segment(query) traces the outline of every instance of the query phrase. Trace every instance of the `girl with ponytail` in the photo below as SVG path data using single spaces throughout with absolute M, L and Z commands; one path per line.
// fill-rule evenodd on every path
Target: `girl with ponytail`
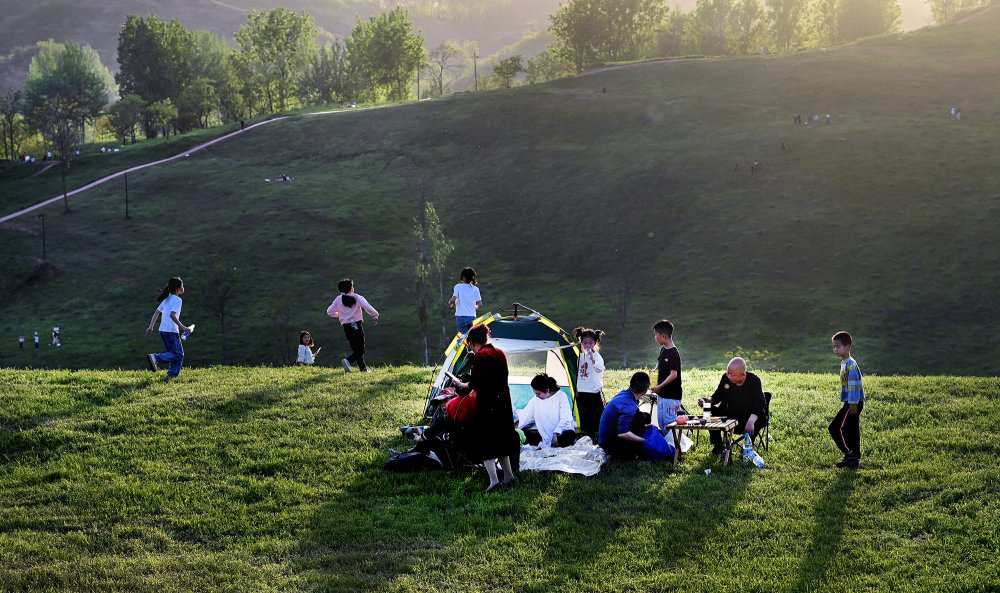
M 158 329 L 166 351 L 159 354 L 147 354 L 147 363 L 150 370 L 154 372 L 158 370 L 158 364 L 169 363 L 167 379 L 173 379 L 177 377 L 181 369 L 184 356 L 183 347 L 181 343 L 181 334 L 185 337 L 194 332 L 194 323 L 186 327 L 180 320 L 182 301 L 180 297 L 184 292 L 184 286 L 180 277 L 171 277 L 161 291 L 156 301 L 160 303 L 153 315 L 147 330 L 147 335 L 151 335 L 158 317 L 163 316 Z

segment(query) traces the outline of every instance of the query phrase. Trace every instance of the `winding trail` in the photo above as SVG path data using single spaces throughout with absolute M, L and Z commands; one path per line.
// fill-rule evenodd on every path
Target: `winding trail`
M 219 137 L 186 150 L 174 156 L 132 167 L 112 174 L 94 181 L 71 191 L 67 192 L 66 197 L 70 197 L 122 176 L 128 173 L 185 158 L 196 152 L 245 132 L 249 131 L 257 127 L 291 118 L 343 113 L 348 110 L 333 110 L 313 113 L 277 117 L 253 124 L 244 128 Z M 62 200 L 64 196 L 60 195 L 35 204 L 19 211 L 0 217 L 0 224 L 7 222 L 34 211 Z M 377 107 L 360 108 L 349 111 L 359 111 L 373 109 Z

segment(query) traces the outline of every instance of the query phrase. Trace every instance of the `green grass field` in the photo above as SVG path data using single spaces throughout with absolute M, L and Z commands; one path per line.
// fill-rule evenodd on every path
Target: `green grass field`
M 1000 105 L 995 82 L 1000 66 L 1000 10 L 989 10 L 966 23 L 790 55 L 651 64 L 535 86 L 324 116 L 304 116 L 262 127 L 191 158 L 129 176 L 131 220 L 124 221 L 124 184 L 109 184 L 72 200 L 69 215 L 57 203 L 46 210 L 47 250 L 55 276 L 40 278 L 34 273 L 41 254 L 40 222 L 35 214 L 0 226 L 0 358 L 0 365 L 26 368 L 142 368 L 144 353 L 160 348 L 143 334 L 159 286 L 175 273 L 186 280 L 184 320 L 199 324 L 199 334 L 187 346 L 190 364 L 203 367 L 221 363 L 221 332 L 206 303 L 216 265 L 238 267 L 242 284 L 228 321 L 231 363 L 283 364 L 299 329 L 309 329 L 330 356 L 346 347 L 339 328 L 324 315 L 338 279 L 348 275 L 383 314 L 382 323 L 368 332 L 372 360 L 381 364 L 424 362 L 415 304 L 413 219 L 423 199 L 433 201 L 456 248 L 447 263 L 446 292 L 466 264 L 478 269 L 487 310 L 519 301 L 540 311 L 567 329 L 581 324 L 606 330 L 605 359 L 632 367 L 651 364 L 656 352 L 648 327 L 663 316 L 674 320 L 685 366 L 722 368 L 731 352 L 744 352 L 759 369 L 828 372 L 828 337 L 841 328 L 853 332 L 862 369 L 883 374 L 999 374 L 1000 287 L 994 216 L 1000 209 L 1000 183 L 994 160 L 1000 149 Z M 3 211 L 52 195 L 51 187 L 0 181 Z M 64 348 L 19 352 L 16 337 L 59 325 L 63 332 Z M 606 297 L 631 285 L 631 309 L 623 330 Z M 831 113 L 831 125 L 793 126 L 795 114 Z M 436 334 L 429 340 L 432 360 L 444 348 Z M 453 326 L 446 295 L 436 307 Z M 290 183 L 265 183 L 283 172 L 296 178 Z M 962 122 L 948 119 L 951 106 L 963 108 Z M 763 167 L 751 178 L 748 165 L 756 158 Z M 142 144 L 126 155 L 141 161 Z
M 862 419 L 864 464 L 858 472 L 833 468 L 839 456 L 825 429 L 838 406 L 834 374 L 761 373 L 765 386 L 773 392 L 773 438 L 763 471 L 738 463 L 728 468 L 709 461 L 705 440 L 673 472 L 668 464 L 610 462 L 594 477 L 523 472 L 515 490 L 486 496 L 483 472 L 389 475 L 382 468 L 389 447 L 406 447 L 396 427 L 419 420 L 430 369 L 415 367 L 380 367 L 372 375 L 348 375 L 319 368 L 215 368 L 183 371 L 179 380 L 168 384 L 146 371 L 0 371 L 0 590 L 85 592 L 292 591 L 825 591 L 996 591 L 1000 583 L 1000 500 L 996 495 L 998 442 L 993 434 L 1000 391 L 994 379 L 866 376 L 867 405 Z M 717 372 L 693 371 L 685 375 L 685 400 L 689 406 L 715 388 Z M 629 374 L 614 370 L 607 375 L 607 391 L 617 391 Z

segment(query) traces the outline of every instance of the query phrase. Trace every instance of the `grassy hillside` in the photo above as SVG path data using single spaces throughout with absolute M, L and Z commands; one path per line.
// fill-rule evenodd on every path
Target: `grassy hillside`
M 762 472 L 739 463 L 727 468 L 709 462 L 704 440 L 673 472 L 667 464 L 607 464 L 595 478 L 523 472 L 514 491 L 486 496 L 483 472 L 388 475 L 382 469 L 389 448 L 406 446 L 396 427 L 419 418 L 429 369 L 402 366 L 346 376 L 316 368 L 217 368 L 185 372 L 172 384 L 139 371 L 0 371 L 0 588 L 6 591 L 139 592 L 208 591 L 739 591 L 993 591 L 999 582 L 1000 504 L 995 494 L 997 440 L 979 427 L 996 424 L 998 391 L 995 379 L 866 377 L 869 402 L 863 417 L 864 465 L 858 472 L 833 468 L 839 457 L 824 428 L 837 407 L 835 375 L 763 373 L 764 385 L 773 390 L 774 438 Z M 686 403 L 712 391 L 718 374 L 701 371 L 687 374 Z M 610 392 L 625 384 L 627 372 L 610 372 L 606 380 Z
M 192 365 L 220 362 L 219 326 L 203 301 L 214 283 L 208 272 L 219 264 L 238 268 L 244 286 L 229 318 L 233 362 L 281 362 L 298 329 L 311 329 L 331 361 L 347 344 L 324 312 L 338 279 L 348 275 L 383 314 L 383 323 L 369 331 L 370 358 L 380 363 L 422 360 L 412 286 L 412 221 L 421 199 L 433 201 L 456 248 L 447 265 L 454 278 L 465 264 L 478 268 L 487 309 L 518 301 L 540 310 L 568 329 L 580 323 L 606 329 L 605 359 L 621 361 L 623 332 L 606 297 L 631 286 L 631 306 L 624 334 L 631 364 L 651 364 L 655 351 L 648 328 L 655 319 L 671 317 L 685 365 L 721 365 L 730 351 L 746 352 L 753 364 L 767 368 L 826 371 L 835 363 L 828 349 L 829 335 L 843 327 L 857 336 L 856 356 L 867 373 L 1000 373 L 997 302 L 1000 279 L 993 218 L 1000 208 L 1000 182 L 992 165 L 1000 143 L 995 75 L 1000 68 L 1000 10 L 990 10 L 964 24 L 789 56 L 662 63 L 608 71 L 559 83 L 274 123 L 183 161 L 129 176 L 132 219 L 123 222 L 123 190 L 113 183 L 74 201 L 71 215 L 53 205 L 46 219 L 51 279 L 32 276 L 41 250 L 38 219 L 31 217 L 0 227 L 3 255 L 0 364 L 22 366 L 136 368 L 158 342 L 143 336 L 157 287 L 174 273 L 186 279 L 184 318 L 201 329 L 187 347 Z M 16 335 L 61 326 L 64 348 L 20 353 L 15 348 Z M 831 113 L 831 124 L 794 126 L 793 114 Z M 292 183 L 265 183 L 282 172 L 295 177 Z M 951 106 L 963 108 L 962 122 L 948 119 Z M 757 158 L 762 168 L 751 178 L 748 165 Z

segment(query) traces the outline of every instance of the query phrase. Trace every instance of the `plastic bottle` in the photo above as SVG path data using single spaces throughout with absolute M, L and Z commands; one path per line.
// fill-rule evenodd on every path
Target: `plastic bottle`
M 754 464 L 758 468 L 763 468 L 765 464 L 761 456 L 753 448 L 752 440 L 748 432 L 744 434 L 743 449 L 743 453 L 744 459 Z
M 183 340 L 187 340 L 190 334 L 190 331 L 186 331 L 182 333 L 181 338 Z M 193 330 L 195 326 L 193 323 L 190 327 L 190 330 Z

